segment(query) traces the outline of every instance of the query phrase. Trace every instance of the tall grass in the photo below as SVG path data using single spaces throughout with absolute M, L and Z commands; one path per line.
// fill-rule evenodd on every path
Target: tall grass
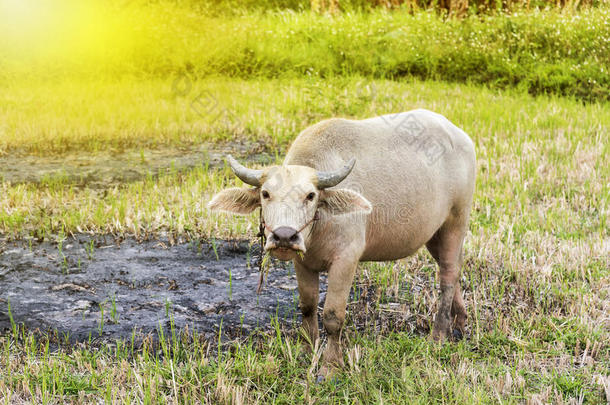
M 518 88 L 531 94 L 557 94 L 589 101 L 610 99 L 610 7 L 605 6 L 576 13 L 541 11 L 467 17 L 461 20 L 447 20 L 433 12 L 417 12 L 374 10 L 370 12 L 348 12 L 333 16 L 304 12 L 251 13 L 229 16 L 212 16 L 203 9 L 169 1 L 141 5 L 137 3 L 121 8 L 114 3 L 94 3 L 96 8 L 77 13 L 79 23 L 50 25 L 45 29 L 24 39 L 13 32 L 0 32 L 0 52 L 3 62 L 0 66 L 0 84 L 21 80 L 94 77 L 115 80 L 119 77 L 167 77 L 178 72 L 186 72 L 196 77 L 220 74 L 233 77 L 340 76 L 358 75 L 375 78 L 401 79 L 407 77 L 482 84 L 496 88 Z
M 538 9 L 547 8 L 568 9 L 572 10 L 591 6 L 595 7 L 603 4 L 603 0 L 507 0 L 501 1 L 491 0 L 347 0 L 201 0 L 196 3 L 210 12 L 222 14 L 236 14 L 254 10 L 293 10 L 297 11 L 308 10 L 334 13 L 344 11 L 364 10 L 369 11 L 376 8 L 395 9 L 400 8 L 410 10 L 441 10 L 456 14 L 460 14 L 466 12 L 470 14 L 506 11 L 514 11 L 518 9 Z

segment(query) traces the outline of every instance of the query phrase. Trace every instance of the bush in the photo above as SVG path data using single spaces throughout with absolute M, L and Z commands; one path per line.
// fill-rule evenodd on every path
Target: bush
M 358 75 L 368 77 L 397 79 L 408 77 L 483 84 L 495 88 L 520 88 L 532 94 L 556 94 L 588 101 L 610 100 L 610 7 L 604 7 L 568 14 L 556 11 L 537 11 L 524 13 L 488 15 L 446 20 L 434 12 L 411 13 L 378 9 L 370 12 L 349 12 L 334 16 L 303 12 L 250 13 L 238 16 L 211 16 L 189 6 L 163 2 L 129 7 L 118 14 L 114 8 L 96 12 L 95 17 L 100 27 L 91 27 L 92 35 L 78 31 L 78 42 L 69 46 L 63 43 L 54 52 L 48 41 L 32 42 L 34 47 L 13 46 L 9 40 L 0 43 L 0 52 L 5 62 L 0 68 L 0 80 L 28 72 L 33 76 L 88 75 L 116 77 L 126 75 L 166 77 L 184 71 L 199 77 L 219 74 L 236 77 L 321 76 Z M 45 47 L 38 53 L 35 46 Z

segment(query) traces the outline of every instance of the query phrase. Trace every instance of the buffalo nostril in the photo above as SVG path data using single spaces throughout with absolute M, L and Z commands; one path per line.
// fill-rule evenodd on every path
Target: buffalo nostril
M 292 243 L 298 240 L 298 231 L 293 228 L 284 226 L 278 228 L 273 231 L 273 235 L 274 239 L 281 243 Z

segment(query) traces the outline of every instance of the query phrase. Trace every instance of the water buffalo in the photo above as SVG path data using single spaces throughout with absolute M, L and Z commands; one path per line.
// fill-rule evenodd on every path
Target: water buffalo
M 304 329 L 313 343 L 318 337 L 317 307 L 319 298 L 319 272 L 328 271 L 328 286 L 323 312 L 323 324 L 328 337 L 319 376 L 328 376 L 335 368 L 343 365 L 340 337 L 349 293 L 358 262 L 395 260 L 409 256 L 425 245 L 440 267 L 440 301 L 431 336 L 438 341 L 463 332 L 466 314 L 459 283 L 463 241 L 467 231 L 475 183 L 475 153 L 473 143 L 467 134 L 441 115 L 422 109 L 361 120 L 335 119 L 325 120 L 302 131 L 292 144 L 282 165 L 256 170 L 246 168 L 229 156 L 228 161 L 235 175 L 254 188 L 232 188 L 221 191 L 210 202 L 208 208 L 246 215 L 261 206 L 267 240 L 264 249 L 281 260 L 293 260 L 297 278 Z

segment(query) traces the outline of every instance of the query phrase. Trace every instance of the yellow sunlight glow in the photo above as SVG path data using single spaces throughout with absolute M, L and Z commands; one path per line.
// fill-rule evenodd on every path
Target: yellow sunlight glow
M 124 48 L 130 41 L 131 36 L 129 32 L 130 22 L 120 3 L 110 0 L 89 0 L 85 1 L 69 0 L 0 0 L 0 53 L 11 60 L 24 66 L 40 63 L 50 64 L 55 67 L 86 63 L 94 70 L 99 63 L 104 63 L 108 54 Z
M 53 19 L 57 17 L 57 4 L 52 1 L 30 0 L 0 0 L 0 22 L 3 28 L 5 34 L 9 35 L 12 41 L 19 39 L 31 38 L 32 36 L 40 33 L 52 23 Z

